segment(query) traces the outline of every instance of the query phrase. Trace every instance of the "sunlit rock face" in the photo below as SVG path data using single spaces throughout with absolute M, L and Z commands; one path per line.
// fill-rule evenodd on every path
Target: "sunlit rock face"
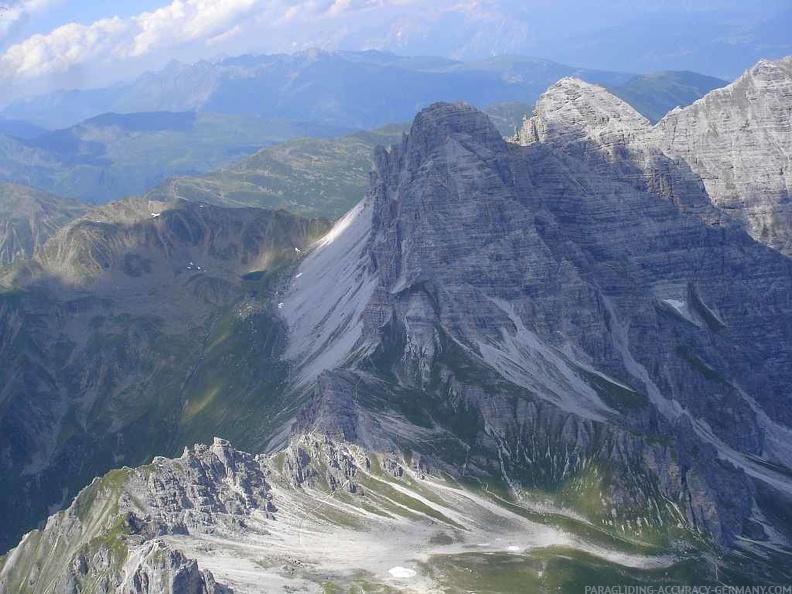
M 792 214 L 790 198 L 792 187 L 792 167 L 789 162 L 792 146 L 792 56 L 774 62 L 763 60 L 731 84 L 711 92 L 688 107 L 671 111 L 653 127 L 631 107 L 601 87 L 575 79 L 562 79 L 539 99 L 533 116 L 518 134 L 519 143 L 526 144 L 540 140 L 569 148 L 590 143 L 591 153 L 616 160 L 618 150 L 631 161 L 638 161 L 645 176 L 657 177 L 652 164 L 662 154 L 661 160 L 671 160 L 680 175 L 692 172 L 695 180 L 687 180 L 685 191 L 681 193 L 678 183 L 666 190 L 690 196 L 691 182 L 703 184 L 710 202 L 723 213 L 741 222 L 753 238 L 788 255 L 792 254 Z
M 673 111 L 660 121 L 653 133 L 653 141 L 677 159 L 684 160 L 701 177 L 714 204 L 745 223 L 748 231 L 755 239 L 792 256 L 792 162 L 792 56 L 775 62 L 762 60 L 728 87 L 714 91 L 685 109 Z

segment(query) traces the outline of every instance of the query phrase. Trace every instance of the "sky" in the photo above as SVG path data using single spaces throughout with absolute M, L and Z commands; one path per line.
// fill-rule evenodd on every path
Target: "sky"
M 687 69 L 731 79 L 761 57 L 775 58 L 792 53 L 792 0 L 699 0 L 695 1 L 667 0 L 112 0 L 0 0 L 0 95 L 0 103 L 16 95 L 65 88 L 95 87 L 130 79 L 149 69 L 158 69 L 174 59 L 190 62 L 246 53 L 289 53 L 314 47 L 351 50 L 382 49 L 406 55 L 438 55 L 466 60 L 507 53 L 517 53 L 550 59 L 581 67 L 638 72 Z

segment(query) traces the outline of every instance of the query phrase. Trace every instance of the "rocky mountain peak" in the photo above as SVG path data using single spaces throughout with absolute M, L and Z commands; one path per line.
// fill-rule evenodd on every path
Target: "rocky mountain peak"
M 537 134 L 525 148 L 492 139 L 485 117 L 464 105 L 437 104 L 421 113 L 399 147 L 380 151 L 368 198 L 349 214 L 302 264 L 280 310 L 289 329 L 288 357 L 298 365 L 298 387 L 312 389 L 316 397 L 297 427 L 368 444 L 367 431 L 409 441 L 421 433 L 403 420 L 422 410 L 426 431 L 446 431 L 480 453 L 482 468 L 502 450 L 517 451 L 558 420 L 551 433 L 566 436 L 558 451 L 570 451 L 594 442 L 583 436 L 601 430 L 622 454 L 605 456 L 592 450 L 590 455 L 611 468 L 648 464 L 663 495 L 678 501 L 695 484 L 687 517 L 723 543 L 733 542 L 752 513 L 751 479 L 789 489 L 787 480 L 754 465 L 752 455 L 783 466 L 784 451 L 774 449 L 790 423 L 783 388 L 789 382 L 786 362 L 792 355 L 786 339 L 758 345 L 751 337 L 760 327 L 779 332 L 771 305 L 745 310 L 744 303 L 785 302 L 791 262 L 751 240 L 742 230 L 711 220 L 705 208 L 712 208 L 700 179 L 684 161 L 676 162 L 654 143 L 649 122 L 604 89 L 568 78 L 543 95 L 530 123 Z M 627 482 L 608 490 L 623 500 L 643 501 L 640 487 Z M 629 437 L 633 431 L 663 434 L 668 450 Z M 379 428 L 365 416 L 368 406 L 390 419 Z M 525 409 L 506 404 L 515 393 L 524 395 Z M 525 437 L 512 435 L 514 425 L 529 427 Z M 681 469 L 663 461 L 675 457 L 685 458 Z M 742 271 L 762 270 L 760 283 Z M 503 473 L 524 476 L 518 467 Z M 714 461 L 719 454 L 735 464 Z M 690 426 L 679 420 L 690 414 Z
M 792 70 L 792 55 L 778 60 L 762 59 L 738 79 L 751 78 L 755 80 L 770 80 L 789 75 Z
M 646 141 L 658 147 L 675 160 L 684 161 L 702 180 L 713 204 L 744 224 L 752 237 L 788 255 L 792 254 L 792 169 L 789 156 L 792 152 L 792 56 L 776 61 L 762 60 L 731 84 L 713 91 L 686 108 L 669 113 L 658 123 Z
M 504 142 L 500 134 L 486 115 L 468 104 L 461 102 L 457 103 L 436 103 L 421 111 L 415 118 L 407 139 L 402 148 L 404 153 L 411 160 L 424 158 L 435 150 L 446 145 L 451 137 L 459 143 L 468 144 L 473 142 L 481 146 L 496 150 L 503 146 Z
M 632 107 L 601 86 L 589 83 L 574 77 L 567 77 L 562 79 L 548 89 L 538 100 L 532 118 L 526 121 L 523 128 L 518 134 L 520 145 L 538 141 L 560 141 L 565 143 L 588 138 L 609 141 L 616 136 L 622 137 L 626 134 L 633 135 L 649 129 L 650 125 L 649 121 Z

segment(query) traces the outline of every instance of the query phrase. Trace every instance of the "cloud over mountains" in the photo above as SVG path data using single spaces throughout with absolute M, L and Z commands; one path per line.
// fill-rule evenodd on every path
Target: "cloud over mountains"
M 757 55 L 771 57 L 792 51 L 792 44 L 773 28 L 783 28 L 791 13 L 780 0 L 769 0 L 759 8 L 745 8 L 745 3 L 723 0 L 698 3 L 695 8 L 677 0 L 662 2 L 611 2 L 605 7 L 592 3 L 569 0 L 245 0 L 173 0 L 168 4 L 129 16 L 108 16 L 85 23 L 68 22 L 46 32 L 29 35 L 3 48 L 2 41 L 12 29 L 59 0 L 23 0 L 5 7 L 0 25 L 0 80 L 23 85 L 49 78 L 55 86 L 84 86 L 84 81 L 69 83 L 70 73 L 76 72 L 96 83 L 104 83 L 164 65 L 170 59 L 194 60 L 222 54 L 291 52 L 314 47 L 326 49 L 384 49 L 407 54 L 431 54 L 462 58 L 475 58 L 506 53 L 532 54 L 589 67 L 643 71 L 654 68 L 693 69 L 726 76 L 713 61 L 714 47 L 745 54 L 745 60 L 753 61 Z M 645 52 L 629 52 L 635 37 L 646 44 Z M 726 23 L 739 23 L 740 35 L 731 35 Z M 673 22 L 673 35 L 661 34 Z M 122 2 L 107 10 L 131 7 Z M 732 68 L 738 72 L 744 65 L 735 63 Z M 656 39 L 646 32 L 658 31 Z

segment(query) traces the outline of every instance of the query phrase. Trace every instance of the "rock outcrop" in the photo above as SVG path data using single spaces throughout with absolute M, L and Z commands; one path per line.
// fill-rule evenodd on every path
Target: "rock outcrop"
M 685 162 L 702 180 L 714 204 L 744 223 L 752 237 L 792 257 L 792 98 L 792 56 L 776 61 L 762 60 L 729 86 L 713 91 L 690 106 L 672 111 L 658 123 L 652 134 L 652 140 L 670 155 Z
M 266 481 L 264 460 L 235 450 L 224 440 L 216 438 L 212 446 L 196 446 L 177 459 L 156 458 L 150 465 L 135 469 L 123 468 L 96 480 L 77 496 L 69 508 L 51 517 L 44 528 L 27 534 L 18 547 L 10 552 L 0 568 L 0 591 L 18 591 L 22 586 L 32 592 L 82 592 L 96 594 L 230 594 L 230 590 L 216 582 L 211 572 L 200 569 L 197 563 L 163 540 L 165 536 L 207 533 L 240 533 L 245 527 L 244 521 L 252 515 L 266 519 L 273 510 L 270 488 Z

